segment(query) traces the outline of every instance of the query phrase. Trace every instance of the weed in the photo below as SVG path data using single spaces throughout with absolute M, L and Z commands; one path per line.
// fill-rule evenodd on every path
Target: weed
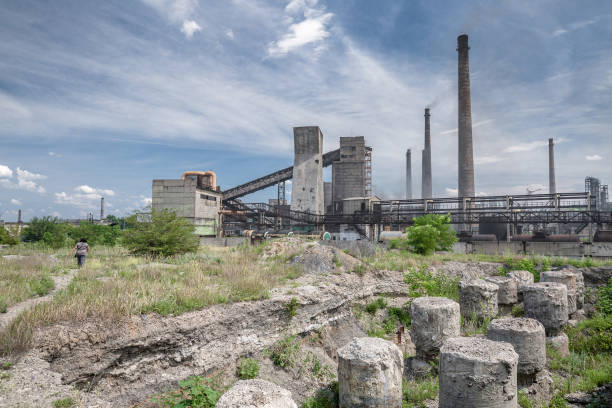
M 241 359 L 238 367 L 237 374 L 240 379 L 244 380 L 253 379 L 257 377 L 259 373 L 259 364 L 257 360 L 250 358 Z
M 599 288 L 598 293 L 598 298 L 595 306 L 597 311 L 605 316 L 612 316 L 612 278 L 610 278 L 606 286 Z
M 362 276 L 367 272 L 368 268 L 365 263 L 354 265 L 353 272 L 359 275 L 360 276 Z
M 290 302 L 289 302 L 285 305 L 286 309 L 287 316 L 291 319 L 297 314 L 297 310 L 299 306 L 298 300 L 294 297 L 295 298 L 292 298 Z
M 524 390 L 519 390 L 518 393 L 518 405 L 522 408 L 531 408 L 534 406 L 533 405 L 527 394 Z
M 514 305 L 512 308 L 512 309 L 511 313 L 513 317 L 523 317 L 524 315 L 524 307 L 521 305 Z
M 569 338 L 572 351 L 579 353 L 612 353 L 612 315 L 604 317 L 600 315 L 590 319 L 581 321 L 575 328 L 569 327 L 566 330 Z
M 556 393 L 553 397 L 549 403 L 549 408 L 567 408 L 568 404 L 564 397 L 562 393 Z
M 0 379 L 3 380 L 7 380 L 11 378 L 11 374 L 6 372 L 2 372 L 4 373 L 0 373 Z
M 75 406 L 76 404 L 72 397 L 66 397 L 68 398 L 59 399 L 54 401 L 53 403 L 53 407 L 56 408 L 71 408 Z
M 0 367 L 3 370 L 10 370 L 13 366 L 14 364 L 11 362 L 4 362 Z
M 302 405 L 302 408 L 337 408 L 339 404 L 338 391 L 338 382 L 334 381 L 324 388 L 317 391 L 314 396 L 305 399 Z
M 372 315 L 376 313 L 376 311 L 380 309 L 383 309 L 387 306 L 386 302 L 383 297 L 379 297 L 374 301 L 366 305 L 365 308 L 366 312 L 367 312 Z
M 156 401 L 166 408 L 214 408 L 222 393 L 218 389 L 218 385 L 212 380 L 208 378 L 203 378 L 199 376 L 192 376 L 184 380 L 179 382 L 179 389 L 163 394 Z
M 404 378 L 402 386 L 403 403 L 403 407 L 408 408 L 417 408 L 424 407 L 424 400 L 432 400 L 436 398 L 438 394 L 438 390 L 439 386 L 437 377 L 430 377 L 425 379 L 416 381 L 409 381 Z
M 445 297 L 453 300 L 458 301 L 458 278 L 452 278 L 443 274 L 435 274 L 428 270 L 427 265 L 422 265 L 418 268 L 412 268 L 409 272 L 404 275 L 404 281 L 409 287 L 408 296 L 415 298 L 416 297 L 424 296 Z
M 304 361 L 305 365 L 311 363 L 311 372 L 317 379 L 321 380 L 328 377 L 333 379 L 335 376 L 330 366 L 326 364 L 324 366 L 316 355 L 309 351 Z
M 0 313 L 7 313 L 8 309 L 8 305 L 7 301 L 3 298 L 0 298 Z
M 409 308 L 409 305 L 402 308 L 390 307 L 388 309 L 388 315 L 393 317 L 401 323 L 407 328 L 409 328 L 411 324 L 411 320 Z
M 289 367 L 294 365 L 297 355 L 299 351 L 299 346 L 296 341 L 296 336 L 290 336 L 280 340 L 271 347 L 268 352 L 271 359 L 275 365 L 282 367 Z
M 334 254 L 332 260 L 336 268 L 339 268 L 343 266 L 343 265 L 342 261 L 338 258 L 336 254 Z

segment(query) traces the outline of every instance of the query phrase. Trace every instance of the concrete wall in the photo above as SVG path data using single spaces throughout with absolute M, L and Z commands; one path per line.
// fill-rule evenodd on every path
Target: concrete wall
M 355 137 L 340 137 L 340 160 L 332 163 L 332 200 L 334 204 L 334 211 L 341 201 L 346 198 L 359 197 L 365 196 L 366 178 L 365 155 L 365 139 L 362 135 Z
M 324 200 L 325 214 L 330 213 L 333 211 L 332 204 L 332 183 L 330 182 L 324 182 Z
M 180 179 L 176 180 L 153 180 L 152 195 L 152 208 L 157 211 L 164 209 L 176 211 L 178 215 L 187 219 L 196 226 L 196 235 L 212 236 L 216 235 L 219 227 L 219 214 L 221 202 L 221 194 L 217 192 L 197 188 L 197 180 L 188 178 L 184 180 Z
M 244 243 L 248 243 L 248 238 L 244 237 L 223 237 L 219 238 L 213 237 L 200 237 L 200 246 L 226 247 L 234 247 Z
M 537 255 L 567 257 L 580 257 L 587 256 L 601 258 L 612 258 L 612 243 L 595 243 L 589 244 L 573 242 L 519 242 L 515 241 L 509 242 L 501 241 L 499 242 L 481 242 L 465 243 L 459 242 L 454 245 L 453 251 L 461 253 L 493 255 Z
M 291 210 L 307 212 L 318 214 L 324 214 L 324 193 L 322 171 L 322 158 L 323 136 L 321 130 L 316 126 L 311 126 L 307 127 L 298 127 L 294 128 L 294 150 L 295 154 L 294 158 L 292 191 L 291 198 Z

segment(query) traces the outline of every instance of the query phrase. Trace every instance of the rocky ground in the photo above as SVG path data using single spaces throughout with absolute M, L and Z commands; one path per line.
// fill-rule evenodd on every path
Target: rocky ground
M 58 324 L 35 331 L 33 348 L 24 355 L 12 358 L 13 365 L 0 382 L 0 407 L 49 407 L 58 399 L 71 397 L 79 407 L 148 407 L 151 396 L 175 387 L 178 381 L 195 374 L 215 376 L 221 382 L 228 385 L 236 380 L 236 365 L 242 357 L 256 358 L 260 363 L 260 378 L 273 382 L 290 391 L 298 405 L 316 390 L 333 380 L 337 367 L 336 350 L 355 337 L 365 336 L 373 321 L 378 323 L 384 318 L 381 310 L 371 315 L 356 313 L 356 305 L 362 307 L 383 295 L 388 306 L 401 307 L 409 300 L 403 272 L 383 271 L 351 273 L 362 262 L 337 248 L 291 239 L 266 246 L 260 258 L 285 256 L 288 262 L 304 265 L 305 274 L 283 287 L 274 289 L 266 300 L 217 305 L 178 316 L 163 317 L 156 314 L 138 315 L 119 321 L 92 321 Z M 497 274 L 500 264 L 447 262 L 434 266 L 435 271 L 457 277 L 472 278 Z M 268 357 L 269 347 L 290 336 L 295 336 L 299 352 L 293 366 L 280 370 Z M 400 329 L 392 337 L 406 355 L 414 354 L 414 349 L 409 334 Z M 587 285 L 601 279 L 597 273 L 584 273 Z M 294 316 L 290 315 L 288 307 L 294 298 L 297 303 Z M 66 281 L 55 282 L 58 289 L 67 285 L 72 275 L 66 275 Z M 436 401 L 427 401 L 427 407 L 437 406 Z M 320 369 L 312 369 L 316 360 Z

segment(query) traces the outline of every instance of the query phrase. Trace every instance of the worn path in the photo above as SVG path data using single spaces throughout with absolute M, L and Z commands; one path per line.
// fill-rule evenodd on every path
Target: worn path
M 2 330 L 11 323 L 10 322 L 22 312 L 42 302 L 50 300 L 58 291 L 67 287 L 78 270 L 79 269 L 71 269 L 66 274 L 57 276 L 51 276 L 55 284 L 55 289 L 46 295 L 41 297 L 32 298 L 12 306 L 8 309 L 7 313 L 0 314 L 0 330 Z

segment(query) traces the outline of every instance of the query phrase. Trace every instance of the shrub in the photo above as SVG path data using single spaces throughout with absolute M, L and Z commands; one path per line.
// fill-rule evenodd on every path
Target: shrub
M 195 252 L 199 246 L 199 239 L 194 233 L 195 227 L 185 219 L 177 215 L 176 212 L 164 209 L 160 211 L 152 210 L 150 220 L 138 220 L 137 215 L 133 215 L 127 219 L 134 227 L 126 230 L 123 243 L 132 253 L 156 257 L 161 256 L 170 256 L 190 252 Z
M 599 288 L 598 293 L 598 298 L 595 306 L 597 311 L 605 316 L 612 316 L 612 278 L 610 278 L 606 286 Z
M 46 275 L 43 275 L 40 279 L 36 279 L 29 282 L 30 289 L 33 295 L 42 296 L 47 295 L 55 286 L 53 279 Z
M 564 408 L 568 407 L 568 404 L 564 397 L 562 393 L 558 393 L 553 396 L 553 397 L 549 403 L 549 408 Z
M 377 310 L 385 308 L 387 306 L 386 302 L 383 297 L 379 297 L 374 301 L 370 303 L 365 306 L 365 310 L 370 314 L 375 314 Z
M 3 298 L 0 297 L 0 313 L 6 313 L 8 310 L 8 305 L 7 301 Z
M 237 374 L 240 379 L 244 380 L 253 379 L 257 377 L 259 372 L 259 364 L 257 360 L 250 358 L 245 359 L 241 359 L 238 368 L 238 372 Z
M 403 407 L 424 407 L 424 401 L 429 399 L 432 400 L 437 398 L 439 386 L 437 377 L 430 377 L 425 379 L 416 381 L 408 381 L 404 379 L 402 385 L 403 403 Z
M 511 313 L 513 317 L 524 317 L 524 307 L 520 305 L 514 305 L 512 308 L 512 309 Z
M 567 327 L 567 333 L 569 338 L 572 351 L 579 353 L 612 353 L 612 315 L 600 316 L 579 322 L 575 328 Z
M 121 233 L 119 225 L 104 225 L 94 224 L 88 221 L 82 221 L 78 227 L 74 227 L 69 231 L 69 235 L 72 241 L 76 242 L 82 238 L 85 238 L 90 245 L 100 245 L 113 246 L 117 243 Z
M 216 384 L 210 379 L 197 376 L 192 376 L 187 379 L 179 382 L 179 389 L 162 395 L 159 400 L 163 407 L 172 408 L 214 408 L 222 393 L 217 390 Z
M 296 298 L 292 298 L 290 302 L 289 302 L 285 305 L 286 307 L 287 317 L 288 315 L 289 319 L 293 318 L 297 313 L 297 310 L 299 306 L 299 304 Z
M 302 404 L 302 408 L 337 408 L 339 404 L 338 389 L 338 382 L 334 381 L 324 388 L 317 391 L 315 395 L 306 399 Z
M 414 225 L 406 229 L 407 234 L 406 241 L 409 246 L 413 248 L 414 252 L 425 255 L 430 254 L 436 250 L 450 250 L 457 240 L 455 232 L 450 227 L 450 215 L 430 214 L 425 215 L 414 219 Z
M 13 245 L 17 244 L 18 241 L 16 237 L 12 235 L 2 226 L 0 226 L 0 244 L 5 245 Z
M 445 297 L 457 301 L 459 296 L 458 289 L 458 284 L 459 278 L 453 278 L 443 274 L 432 273 L 425 264 L 418 268 L 412 268 L 409 272 L 404 275 L 404 281 L 409 287 L 408 296 L 415 298 L 416 297 L 424 296 Z
M 270 357 L 274 364 L 281 367 L 289 367 L 294 365 L 299 350 L 299 346 L 296 341 L 296 336 L 290 336 L 278 341 L 278 342 L 273 345 L 269 351 Z

